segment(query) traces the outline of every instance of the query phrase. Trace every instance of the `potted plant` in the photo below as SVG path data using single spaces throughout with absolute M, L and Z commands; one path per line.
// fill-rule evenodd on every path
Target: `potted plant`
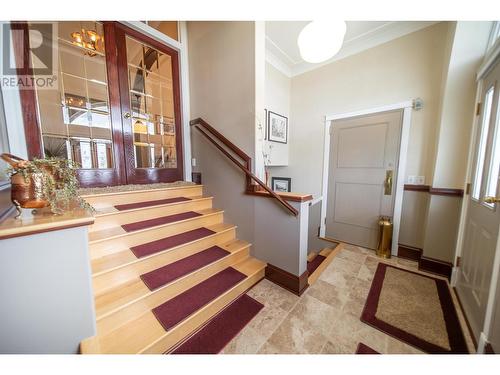
M 11 191 L 11 198 L 20 213 L 20 208 L 36 209 L 50 206 L 51 211 L 56 214 L 60 214 L 69 209 L 76 207 L 93 210 L 91 206 L 80 197 L 77 191 L 79 184 L 76 175 L 76 171 L 78 164 L 71 160 L 55 157 L 40 159 L 35 159 L 31 161 L 25 160 L 10 154 L 3 153 L 0 157 L 10 165 L 7 172 L 11 179 L 12 188 Z

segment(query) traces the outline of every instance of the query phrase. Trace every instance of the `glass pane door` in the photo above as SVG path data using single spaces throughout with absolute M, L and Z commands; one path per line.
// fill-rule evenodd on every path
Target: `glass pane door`
M 124 31 L 123 36 L 125 51 L 121 56 L 123 65 L 121 81 L 127 85 L 127 95 L 122 95 L 122 107 L 124 111 L 124 123 L 127 175 L 128 183 L 142 183 L 165 182 L 183 179 L 182 173 L 181 150 L 179 98 L 178 61 L 176 51 L 170 50 L 141 35 L 130 35 Z M 126 81 L 123 76 L 126 71 Z

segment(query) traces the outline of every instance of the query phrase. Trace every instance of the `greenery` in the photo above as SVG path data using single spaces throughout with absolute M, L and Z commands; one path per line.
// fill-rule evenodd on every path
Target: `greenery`
M 92 211 L 94 210 L 88 203 L 79 196 L 77 191 L 79 184 L 76 175 L 76 169 L 80 166 L 76 162 L 67 159 L 55 157 L 50 157 L 43 159 L 35 159 L 31 161 L 21 161 L 17 163 L 15 167 L 11 166 L 7 170 L 8 175 L 20 174 L 24 179 L 26 183 L 30 182 L 31 177 L 35 174 L 39 175 L 42 181 L 42 198 L 48 201 L 53 213 L 58 214 L 70 209 L 74 205 Z

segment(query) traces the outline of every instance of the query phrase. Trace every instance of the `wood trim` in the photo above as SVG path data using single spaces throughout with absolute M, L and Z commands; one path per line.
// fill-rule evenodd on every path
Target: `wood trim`
M 429 185 L 424 185 L 404 184 L 404 191 L 410 191 L 427 192 L 432 195 L 453 196 L 459 197 L 463 197 L 464 193 L 464 189 L 448 188 L 436 188 Z
M 401 258 L 413 260 L 415 261 L 419 261 L 422 256 L 423 250 L 420 248 L 414 247 L 407 245 L 399 244 L 398 247 L 398 254 L 397 256 Z
M 421 256 L 418 262 L 418 269 L 435 274 L 445 276 L 450 280 L 453 266 L 452 263 L 443 261 L 437 259 Z
M 30 159 L 42 157 L 41 138 L 41 134 L 37 117 L 37 107 L 35 89 L 20 89 L 19 91 L 23 117 L 25 137 L 28 157 Z M 29 45 L 29 24 L 24 20 L 23 22 L 11 22 L 11 30 L 22 30 L 22 33 L 13 33 L 13 45 L 15 60 L 24 62 L 24 66 L 20 67 L 20 64 L 16 64 L 18 67 L 17 72 L 18 76 L 25 76 L 32 77 L 33 73 L 31 67 Z
M 457 197 L 463 197 L 464 193 L 464 189 L 446 188 L 437 188 L 431 187 L 429 191 L 430 194 L 433 195 L 454 196 Z
M 428 185 L 419 185 L 409 184 L 405 184 L 404 186 L 404 190 L 407 191 L 416 191 L 429 192 L 431 187 Z
M 293 274 L 280 268 L 268 263 L 265 270 L 265 278 L 271 281 L 289 291 L 299 296 L 306 290 L 309 285 L 308 282 L 308 272 L 307 270 L 299 276 Z
M 249 177 L 256 182 L 269 193 L 272 197 L 276 199 L 287 209 L 295 216 L 298 216 L 299 212 L 293 207 L 274 192 L 249 170 L 232 155 L 217 142 L 209 135 L 199 126 L 194 127 L 213 144 L 220 151 L 228 158 Z
M 280 193 L 275 193 L 278 195 L 283 199 L 286 201 L 303 202 L 309 201 L 313 199 L 313 196 L 310 194 L 287 193 Z M 252 195 L 271 198 L 273 197 L 267 192 L 265 191 L 248 191 L 244 192 L 248 195 Z
M 85 211 L 76 211 L 74 212 L 68 212 L 62 215 L 54 215 L 50 213 L 42 214 L 27 222 L 13 218 L 10 218 L 4 221 L 0 226 L 0 240 L 36 234 L 77 227 L 90 225 L 94 223 L 94 217 Z

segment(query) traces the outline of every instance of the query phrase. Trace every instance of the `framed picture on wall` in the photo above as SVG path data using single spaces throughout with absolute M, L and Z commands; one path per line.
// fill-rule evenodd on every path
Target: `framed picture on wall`
M 268 111 L 269 110 L 265 109 L 265 116 L 264 133 L 264 140 L 267 140 L 268 138 Z
M 291 178 L 281 177 L 272 177 L 272 190 L 278 192 L 291 192 Z
M 287 143 L 288 123 L 288 118 L 271 111 L 268 111 L 268 116 L 267 126 L 268 130 L 267 132 L 269 141 L 281 143 L 285 144 Z

